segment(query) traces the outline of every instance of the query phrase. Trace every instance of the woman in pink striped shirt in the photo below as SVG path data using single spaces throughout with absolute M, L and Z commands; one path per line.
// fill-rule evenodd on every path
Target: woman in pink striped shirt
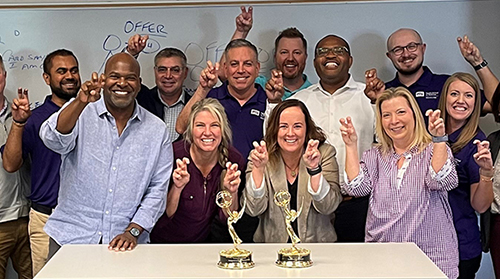
M 457 173 L 452 162 L 453 158 L 451 151 L 446 143 L 447 139 L 444 123 L 439 110 L 425 112 L 429 119 L 429 134 L 426 129 L 423 117 L 415 100 L 407 89 L 400 87 L 387 89 L 378 99 L 376 105 L 376 128 L 379 144 L 364 153 L 360 162 L 357 147 L 357 137 L 351 118 L 341 119 L 341 131 L 346 150 L 345 182 L 342 186 L 350 196 L 370 196 L 365 238 L 365 242 L 413 242 L 450 278 L 458 278 L 458 250 L 457 239 L 447 192 L 458 185 Z

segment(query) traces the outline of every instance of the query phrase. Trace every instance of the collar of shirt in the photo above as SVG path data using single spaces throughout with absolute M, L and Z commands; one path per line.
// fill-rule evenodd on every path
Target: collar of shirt
M 432 80 L 433 74 L 430 69 L 426 66 L 422 66 L 424 71 L 422 75 L 415 83 L 410 85 L 411 86 L 417 85 L 424 86 L 424 87 L 429 85 L 430 84 Z M 401 83 L 398 77 L 398 73 L 396 73 L 396 76 L 394 80 L 388 83 L 393 85 L 390 87 L 398 87 L 400 86 L 407 87 Z
M 157 89 L 157 91 L 158 97 L 161 103 L 168 108 L 176 106 L 180 104 L 185 104 L 185 93 L 184 89 L 178 99 L 174 104 L 170 105 L 166 104 L 163 99 L 162 100 L 161 93 L 160 94 L 159 89 Z
M 105 99 L 101 97 L 97 102 L 96 100 L 96 109 L 98 113 L 99 116 L 105 115 L 109 115 L 112 116 L 112 115 L 107 109 L 104 100 Z M 136 100 L 134 100 L 135 108 L 134 106 L 134 111 L 132 115 L 128 121 L 136 119 L 141 122 L 144 117 L 144 112 L 143 110 L 139 110 L 139 108 L 138 104 Z
M 255 103 L 263 102 L 265 103 L 267 99 L 267 95 L 265 93 L 264 89 L 258 84 L 254 83 L 254 85 L 257 90 L 253 96 L 242 106 L 244 106 Z M 237 99 L 229 93 L 228 87 L 228 83 L 227 81 L 222 84 L 220 88 L 224 90 L 217 90 L 215 91 L 216 93 L 214 97 L 219 100 L 224 99 L 232 99 L 236 101 L 237 101 Z
M 6 98 L 4 98 L 4 102 L 2 110 L 0 112 L 0 121 L 3 123 L 5 123 L 6 119 L 10 116 L 11 116 L 11 113 L 8 113 L 8 106 L 10 105 Z
M 283 97 L 282 100 L 285 100 L 297 92 L 308 87 L 312 85 L 308 79 L 307 75 L 305 74 L 303 74 L 302 77 L 304 82 L 301 87 L 296 90 L 293 91 L 289 89 L 286 87 L 284 87 L 284 90 L 285 92 Z
M 333 95 L 337 96 L 348 91 L 350 90 L 348 89 L 353 89 L 357 87 L 357 85 L 352 76 L 353 75 L 350 75 L 348 80 L 345 85 L 338 89 L 332 94 L 322 88 L 324 87 L 321 86 L 321 82 L 319 82 L 313 86 L 316 86 L 315 90 L 319 90 L 320 91 L 324 94 L 328 96 L 332 96 Z

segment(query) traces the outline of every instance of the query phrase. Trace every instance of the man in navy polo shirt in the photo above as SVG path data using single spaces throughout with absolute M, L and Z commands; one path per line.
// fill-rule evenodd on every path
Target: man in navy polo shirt
M 31 160 L 31 193 L 29 197 L 31 201 L 31 209 L 29 215 L 29 232 L 33 266 L 33 275 L 37 274 L 40 269 L 45 265 L 48 253 L 49 239 L 43 228 L 49 216 L 57 204 L 59 185 L 59 172 L 61 161 L 60 155 L 50 150 L 44 145 L 39 136 L 40 126 L 49 116 L 59 110 L 61 106 L 77 94 L 81 84 L 77 59 L 70 50 L 60 49 L 49 54 L 45 59 L 43 65 L 44 72 L 43 77 L 46 83 L 51 89 L 52 94 L 46 97 L 44 103 L 31 112 L 27 89 L 19 89 L 18 98 L 13 100 L 12 111 L 12 118 L 13 124 L 3 151 L 3 166 L 9 172 L 14 172 L 21 168 L 25 160 Z
M 210 97 L 219 100 L 224 107 L 230 123 L 233 134 L 232 144 L 246 159 L 253 148 L 252 141 L 260 141 L 263 137 L 263 129 L 267 98 L 266 93 L 260 85 L 254 83 L 259 72 L 260 64 L 257 59 L 257 49 L 253 44 L 244 39 L 237 39 L 230 42 L 227 46 L 224 53 L 225 59 L 223 67 L 227 80 L 219 87 L 211 89 L 216 84 L 217 80 L 218 62 L 215 66 L 209 61 L 207 67 L 201 72 L 200 83 L 196 91 L 184 108 L 178 118 L 176 129 L 178 133 L 183 133 L 186 128 L 188 118 L 193 104 L 206 97 Z
M 375 103 L 376 99 L 386 88 L 403 86 L 411 92 L 417 101 L 423 114 L 429 109 L 435 110 L 438 106 L 439 99 L 443 86 L 449 75 L 443 74 L 434 74 L 428 67 L 423 66 L 424 54 L 426 49 L 426 45 L 417 31 L 412 29 L 402 28 L 391 34 L 387 40 L 387 56 L 392 62 L 397 71 L 396 76 L 394 79 L 384 84 L 377 76 L 376 69 L 367 70 L 365 74 L 366 80 L 366 85 L 365 94 Z M 476 71 L 484 87 L 484 92 L 482 100 L 483 106 L 483 111 L 487 112 L 491 111 L 489 103 L 486 103 L 486 99 L 491 102 L 496 85 L 493 81 L 494 77 L 486 62 L 481 55 L 478 48 L 465 36 L 462 38 L 457 38 L 458 44 L 463 57 L 471 64 Z

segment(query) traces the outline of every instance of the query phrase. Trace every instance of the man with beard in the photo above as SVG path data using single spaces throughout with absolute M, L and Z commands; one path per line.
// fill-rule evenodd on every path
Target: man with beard
M 434 74 L 427 66 L 423 66 L 424 54 L 426 49 L 426 45 L 417 31 L 412 29 L 403 28 L 396 31 L 389 36 L 387 40 L 387 56 L 392 62 L 397 71 L 396 76 L 394 79 L 384 84 L 377 76 L 376 69 L 367 70 L 365 74 L 366 78 L 366 85 L 365 94 L 375 103 L 376 99 L 386 88 L 403 86 L 408 89 L 416 99 L 423 114 L 429 109 L 435 110 L 438 106 L 439 99 L 443 85 L 450 75 L 442 74 Z M 458 44 L 463 57 L 473 66 L 484 87 L 482 102 L 483 112 L 487 112 L 491 111 L 490 104 L 485 101 L 492 101 L 493 94 L 496 87 L 495 78 L 488 65 L 481 55 L 478 48 L 465 36 L 462 38 L 457 38 Z
M 157 117 L 138 105 L 135 98 L 141 88 L 140 66 L 132 56 L 126 53 L 119 53 L 111 57 L 106 63 L 104 74 L 100 77 L 94 72 L 91 79 L 83 84 L 75 99 L 70 102 L 44 122 L 40 129 L 40 136 L 47 147 L 61 154 L 61 184 L 58 205 L 48 220 L 45 229 L 50 237 L 50 258 L 61 245 L 72 244 L 90 244 L 109 243 L 108 249 L 116 251 L 128 251 L 134 249 L 138 243 L 147 243 L 151 229 L 165 209 L 168 183 L 172 170 L 173 157 L 171 144 L 165 124 Z
M 48 253 L 49 239 L 43 228 L 49 216 L 57 204 L 59 185 L 59 172 L 61 161 L 60 155 L 48 149 L 39 137 L 40 126 L 48 117 L 57 111 L 70 99 L 75 96 L 80 88 L 80 79 L 77 59 L 70 50 L 60 49 L 48 54 L 43 63 L 43 77 L 46 83 L 51 89 L 52 94 L 46 97 L 44 103 L 39 107 L 31 111 L 28 96 L 28 89 L 18 88 L 18 98 L 13 100 L 12 111 L 13 124 L 3 151 L 3 166 L 9 173 L 19 170 L 25 161 L 31 160 L 31 193 L 29 197 L 31 201 L 31 207 L 29 215 L 29 232 L 33 266 L 33 275 L 36 275 L 46 262 Z
M 340 124 L 339 119 L 350 116 L 358 133 L 358 147 L 361 153 L 370 148 L 373 142 L 374 128 L 374 113 L 370 101 L 364 94 L 365 85 L 354 80 L 349 72 L 353 60 L 348 43 L 341 37 L 334 35 L 327 35 L 318 42 L 315 48 L 314 66 L 319 79 L 318 83 L 296 93 L 290 98 L 300 100 L 307 106 L 313 119 L 317 125 L 321 127 L 327 136 L 328 142 L 334 146 L 337 152 L 336 157 L 341 173 L 344 168 L 345 160 L 345 149 L 340 130 Z M 368 206 L 368 197 L 356 198 L 345 195 L 343 201 L 339 206 L 332 217 L 337 235 L 337 242 L 364 242 L 365 225 Z M 266 92 L 270 91 L 277 95 L 283 92 L 283 81 L 281 77 L 273 75 L 266 85 Z M 344 175 L 340 175 L 339 180 L 342 184 Z
M 304 73 L 307 57 L 307 42 L 303 34 L 296 27 L 291 27 L 281 31 L 275 41 L 274 55 L 275 69 L 271 73 L 271 75 L 283 77 L 284 94 L 282 98 L 284 100 L 290 97 L 297 92 L 310 86 L 311 84 Z M 240 12 L 236 19 L 236 29 L 231 40 L 242 38 L 246 38 L 253 25 L 253 8 L 250 6 L 247 11 L 243 5 Z M 255 82 L 264 88 L 268 80 L 264 75 L 260 75 L 256 78 Z
M 154 62 L 154 70 L 156 86 L 150 89 L 141 84 L 141 89 L 137 97 L 138 104 L 157 116 L 165 122 L 172 141 L 179 140 L 181 137 L 175 130 L 176 121 L 179 114 L 191 97 L 183 88 L 183 83 L 186 78 L 188 73 L 187 58 L 183 52 L 176 48 L 169 47 L 161 50 L 155 55 Z M 136 34 L 129 38 L 126 50 L 128 53 L 137 58 L 140 53 L 146 46 L 149 35 L 143 36 Z

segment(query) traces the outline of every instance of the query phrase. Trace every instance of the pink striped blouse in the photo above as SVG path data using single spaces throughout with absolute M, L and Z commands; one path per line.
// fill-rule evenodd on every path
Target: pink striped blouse
M 374 147 L 363 154 L 360 164 L 360 174 L 350 182 L 341 185 L 349 195 L 360 197 L 371 194 L 369 204 L 365 238 L 365 242 L 413 242 L 450 278 L 458 278 L 458 245 L 450 206 L 448 202 L 448 191 L 458 186 L 458 180 L 456 170 L 452 162 L 453 155 L 448 147 L 448 159 L 437 175 L 431 167 L 432 149 L 433 144 L 429 144 L 421 153 L 414 147 L 400 156 L 396 153 L 382 154 L 379 147 Z M 398 171 L 397 162 L 401 156 L 406 157 L 403 166 Z

